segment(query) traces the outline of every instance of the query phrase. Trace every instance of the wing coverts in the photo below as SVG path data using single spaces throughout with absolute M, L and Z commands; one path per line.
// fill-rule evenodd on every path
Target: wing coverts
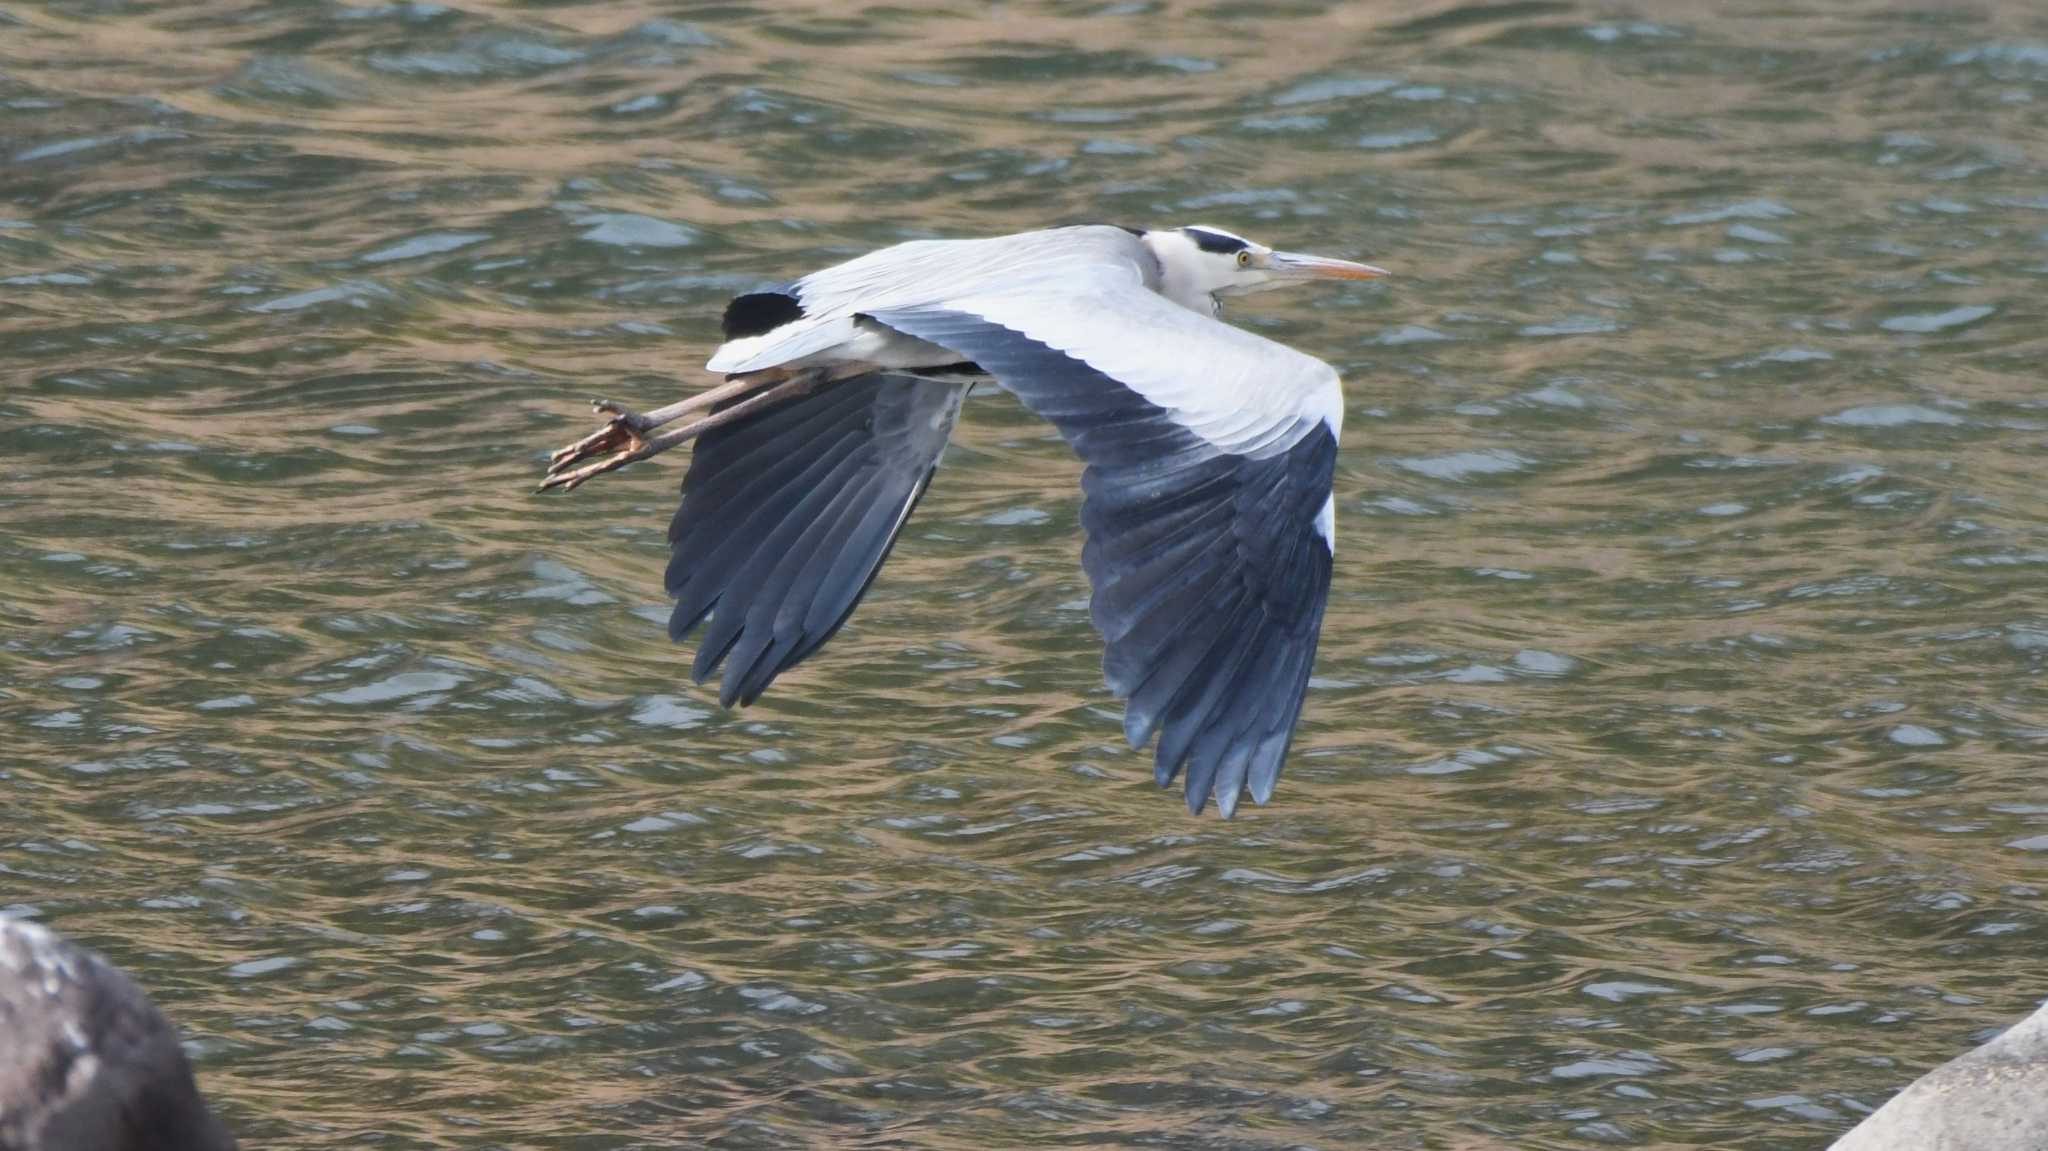
M 1262 456 L 1231 454 L 1174 420 L 1170 412 L 1081 360 L 970 313 L 910 307 L 871 313 L 878 322 L 968 356 L 1062 433 L 1087 465 L 1083 478 L 1084 567 L 1092 584 L 1091 615 L 1106 641 L 1105 674 L 1112 691 L 1126 699 L 1125 734 L 1135 748 L 1159 732 L 1154 776 L 1162 787 L 1185 769 L 1187 806 L 1198 813 L 1212 794 L 1227 817 L 1245 790 L 1263 804 L 1275 787 L 1304 698 L 1330 582 L 1332 550 L 1316 524 L 1330 493 L 1337 446 L 1331 426 L 1318 416 L 1297 418 L 1286 437 L 1268 436 Z

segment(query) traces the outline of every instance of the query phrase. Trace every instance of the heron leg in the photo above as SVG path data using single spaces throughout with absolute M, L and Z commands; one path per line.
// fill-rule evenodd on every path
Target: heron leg
M 816 370 L 765 382 L 757 373 L 644 415 L 627 411 L 605 401 L 593 402 L 597 409 L 615 414 L 597 433 L 553 453 L 546 477 L 537 490 L 572 489 L 591 478 L 658 454 L 715 428 L 806 393 L 843 376 L 839 372 Z M 644 434 L 689 412 L 750 391 L 756 393 L 674 430 L 654 436 Z M 580 467 L 571 466 L 607 451 L 612 453 Z
M 687 414 L 771 385 L 786 377 L 787 373 L 772 370 L 735 378 L 678 402 L 643 414 L 632 411 L 604 398 L 591 401 L 594 410 L 612 417 L 595 432 L 551 453 L 549 475 L 596 455 L 639 447 L 648 432 Z

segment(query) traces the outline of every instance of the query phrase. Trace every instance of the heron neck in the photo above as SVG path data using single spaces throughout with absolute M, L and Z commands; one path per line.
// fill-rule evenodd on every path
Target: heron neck
M 1203 315 L 1214 317 L 1220 313 L 1219 302 L 1214 294 L 1215 285 L 1203 277 L 1200 256 L 1194 244 L 1178 231 L 1149 231 L 1140 237 L 1154 257 L 1158 277 L 1152 285 L 1159 294 L 1184 307 Z
M 1176 284 L 1172 276 L 1163 278 L 1157 289 L 1159 293 L 1173 302 L 1199 314 L 1215 318 L 1221 315 L 1221 300 L 1214 293 L 1194 285 Z

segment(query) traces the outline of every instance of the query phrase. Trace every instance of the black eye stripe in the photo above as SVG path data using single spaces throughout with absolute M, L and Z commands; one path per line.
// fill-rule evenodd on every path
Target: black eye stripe
M 1189 227 L 1182 229 L 1196 244 L 1203 251 L 1219 254 L 1228 254 L 1248 248 L 1248 242 L 1238 237 L 1229 236 L 1199 228 Z

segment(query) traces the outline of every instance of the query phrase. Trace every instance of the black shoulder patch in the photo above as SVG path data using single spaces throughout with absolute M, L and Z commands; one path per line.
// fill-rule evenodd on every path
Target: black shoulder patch
M 1249 244 L 1244 239 L 1197 227 L 1186 227 L 1181 230 L 1186 233 L 1202 251 L 1220 254 L 1230 254 L 1246 248 Z
M 764 334 L 792 321 L 802 318 L 805 313 L 800 303 L 794 296 L 781 292 L 762 292 L 739 295 L 731 300 L 723 313 L 722 328 L 724 338 L 728 340 Z

